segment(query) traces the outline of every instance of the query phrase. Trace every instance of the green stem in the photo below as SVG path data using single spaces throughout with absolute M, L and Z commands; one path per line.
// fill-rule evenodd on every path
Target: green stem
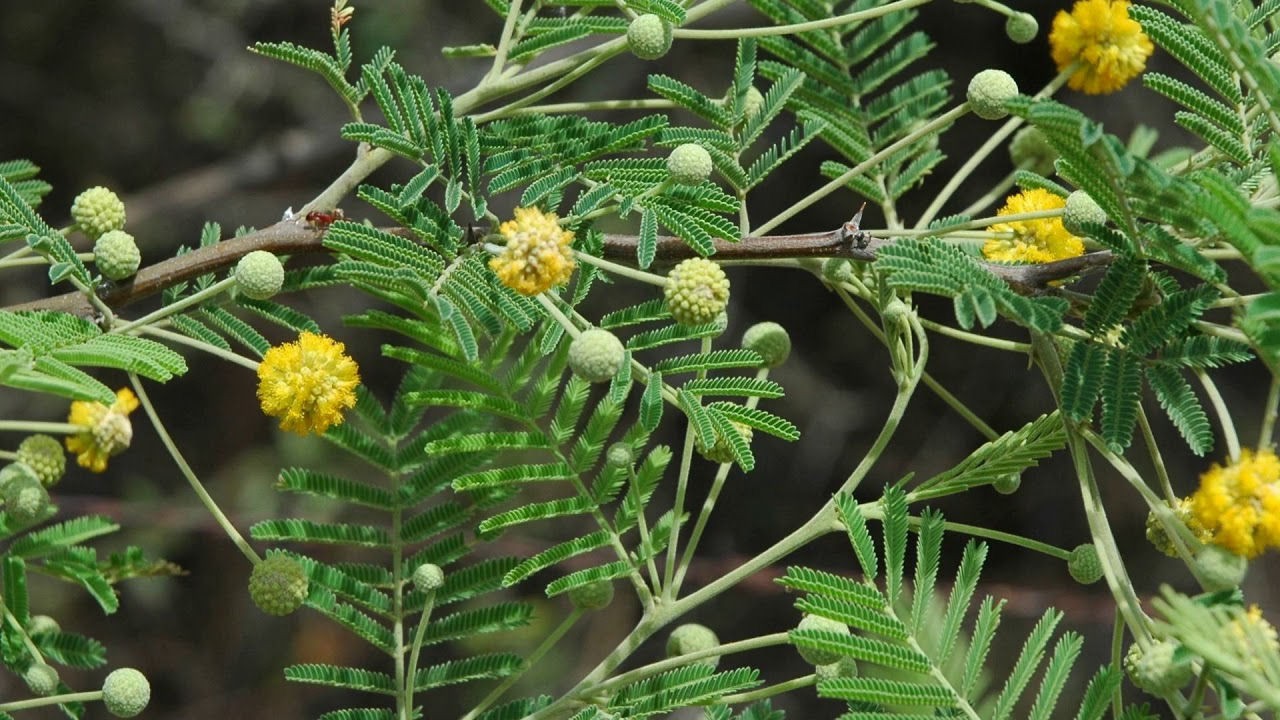
M 574 250 L 575 258 L 582 262 L 589 264 L 614 274 L 651 285 L 665 288 L 666 277 L 634 268 Z
M 1171 504 L 1177 502 L 1178 498 L 1172 487 L 1170 478 L 1145 411 L 1139 403 L 1138 412 L 1138 422 L 1141 433 L 1157 476 L 1158 481 L 1167 501 Z
M 764 27 L 705 30 L 678 28 L 673 31 L 673 37 L 679 39 L 720 40 L 735 40 L 740 38 L 788 35 L 843 26 L 848 24 L 862 22 L 925 4 L 932 0 L 897 0 L 869 10 L 853 12 L 813 21 Z
M 664 659 L 611 677 L 586 689 L 577 695 L 593 695 L 627 685 L 668 671 L 704 660 L 763 648 L 789 644 L 789 632 L 779 632 L 724 644 L 718 646 Z
M 77 702 L 95 702 L 101 700 L 103 694 L 101 690 L 75 693 L 71 693 L 12 702 L 0 703 L 0 712 L 10 712 L 52 705 L 58 705 Z
M 816 674 L 812 674 L 776 684 L 767 686 L 746 692 L 722 696 L 718 702 L 730 705 L 744 704 L 754 702 L 798 689 L 815 685 L 817 680 Z
M 756 229 L 757 235 L 763 235 L 835 191 L 845 187 L 849 181 L 898 151 L 928 134 L 953 122 L 968 112 L 967 106 L 962 104 L 937 117 L 853 167 L 793 204 Z
M 664 569 L 663 597 L 669 600 L 674 600 L 678 589 L 675 585 L 680 519 L 684 509 L 684 505 L 691 468 L 694 448 L 695 431 L 692 419 L 687 421 L 682 449 L 681 464 L 677 481 L 676 493 L 672 509 L 672 524 Z
M 957 214 L 970 216 L 994 204 L 1008 193 L 1014 185 L 1017 174 L 1017 168 L 1008 174 L 988 190 L 984 195 L 973 202 Z
M 84 426 L 68 423 L 16 420 L 0 420 L 0 432 L 4 431 L 59 434 L 77 434 L 87 431 Z
M 260 558 L 222 511 L 195 474 L 170 436 L 155 410 L 143 385 L 135 374 L 130 373 L 129 378 L 142 407 L 150 420 L 160 440 L 202 504 L 235 545 L 250 562 L 254 564 L 261 562 Z
M 989 337 L 965 331 L 940 323 L 923 318 L 919 321 L 925 328 L 934 332 L 972 344 L 1020 354 L 1029 354 L 1031 350 L 1031 344 L 996 338 Z
M 944 521 L 944 527 L 948 530 L 960 532 L 976 537 L 981 537 L 1014 545 L 1064 561 L 1069 558 L 1071 551 L 1046 543 L 1022 536 L 992 529 L 956 522 Z M 920 526 L 920 519 L 911 515 L 908 520 L 911 525 Z M 909 494 L 907 502 L 912 502 Z
M 511 0 L 508 6 L 507 13 L 499 42 L 492 65 L 484 79 L 487 80 L 501 76 L 505 65 L 515 32 L 516 23 L 521 13 L 521 6 L 522 0 Z
M 391 510 L 391 526 L 390 530 L 392 562 L 391 575 L 394 584 L 393 591 L 393 640 L 394 644 L 393 659 L 396 687 L 399 691 L 397 695 L 397 714 L 400 720 L 409 720 L 412 709 L 412 698 L 414 681 L 411 676 L 406 677 L 405 656 L 407 651 L 404 640 L 404 589 L 406 584 L 404 580 L 402 528 L 403 520 L 403 508 L 399 502 Z M 399 496 L 400 484 L 398 474 L 390 476 L 391 490 L 393 497 Z M 425 625 L 427 621 L 425 617 L 420 620 L 420 626 Z
M 607 100 L 529 105 L 508 111 L 505 116 L 510 117 L 533 115 L 543 115 L 615 110 L 666 110 L 679 108 L 674 102 L 663 99 L 627 99 L 625 100 Z
M 583 610 L 575 608 L 554 631 L 549 634 L 529 656 L 525 659 L 521 670 L 508 676 L 476 705 L 461 718 L 461 720 L 472 720 L 494 703 L 530 669 L 537 666 L 542 657 L 548 653 L 578 621 L 584 614 Z
M 171 343 L 185 345 L 236 364 L 256 372 L 259 366 L 259 362 L 194 338 L 175 332 L 152 326 L 138 328 L 140 333 L 162 338 Z
M 1274 431 L 1276 423 L 1278 406 L 1280 406 L 1280 375 L 1273 373 L 1265 405 L 1257 443 L 1258 450 L 1274 447 Z
M 1216 385 L 1204 370 L 1197 368 L 1193 372 L 1202 385 L 1213 409 L 1218 419 L 1227 445 L 1229 457 L 1233 463 L 1239 460 L 1241 449 L 1238 436 L 1230 413 Z
M 153 323 L 158 320 L 180 313 L 222 293 L 234 286 L 236 281 L 234 277 L 229 277 L 189 296 L 183 298 L 132 321 L 111 328 L 110 332 L 120 334 L 126 333 L 136 328 Z
M 416 673 L 424 636 L 434 607 L 435 591 L 433 590 L 427 593 L 410 650 L 410 659 L 405 687 L 406 699 L 405 707 L 413 709 L 413 698 L 416 688 Z
M 942 190 L 935 195 L 934 199 L 917 221 L 916 228 L 925 228 L 937 215 L 943 207 L 976 169 L 998 146 L 1024 122 L 1022 118 L 1013 117 L 1008 120 L 980 146 L 950 178 Z M 1069 67 L 1061 72 L 1033 97 L 1038 98 L 1047 97 L 1060 89 L 1074 71 L 1075 67 Z

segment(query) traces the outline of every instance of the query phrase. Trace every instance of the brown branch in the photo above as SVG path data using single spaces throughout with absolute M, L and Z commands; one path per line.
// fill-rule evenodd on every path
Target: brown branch
M 189 252 L 140 270 L 132 280 L 98 289 L 101 301 L 115 310 L 201 275 L 231 267 L 245 254 L 262 249 L 281 255 L 329 252 L 321 243 L 326 228 L 299 217 Z M 875 261 L 880 249 L 897 241 L 877 238 L 858 230 L 854 221 L 832 231 L 790 235 L 746 236 L 738 242 L 714 240 L 717 260 L 754 260 L 788 258 L 846 258 L 868 262 Z M 1100 251 L 1056 262 L 1037 265 L 981 264 L 1022 294 L 1042 293 L 1050 283 L 1112 262 L 1111 251 Z M 7 311 L 54 310 L 92 319 L 96 312 L 83 293 L 73 292 L 7 307 Z M 655 264 L 668 265 L 697 255 L 681 237 L 659 236 Z M 609 234 L 604 237 L 603 257 L 620 262 L 635 260 L 638 236 Z M 471 242 L 487 235 L 486 227 L 471 227 L 468 232 Z M 412 232 L 399 226 L 380 229 L 406 237 L 413 237 Z

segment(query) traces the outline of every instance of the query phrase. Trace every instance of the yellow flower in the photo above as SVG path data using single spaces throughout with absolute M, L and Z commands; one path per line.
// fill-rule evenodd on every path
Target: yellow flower
M 1258 605 L 1253 604 L 1238 617 L 1225 626 L 1223 636 L 1224 643 L 1233 649 L 1237 654 L 1246 658 L 1252 658 L 1255 669 L 1261 670 L 1262 666 L 1258 656 L 1268 650 L 1275 651 L 1280 650 L 1280 639 L 1275 628 L 1264 618 Z
M 1066 231 L 1059 216 L 1039 219 L 1015 221 L 995 224 L 989 227 L 992 232 L 1012 235 L 988 240 L 981 249 L 987 259 L 998 262 L 1046 263 L 1081 255 L 1085 251 L 1081 239 Z M 1064 207 L 1064 199 L 1043 189 L 1035 188 L 1009 197 L 997 215 L 1002 216 L 1056 209 Z
M 1280 460 L 1272 450 L 1262 450 L 1255 453 L 1246 449 L 1238 462 L 1222 467 L 1216 464 L 1201 476 L 1200 486 L 1190 498 L 1192 513 L 1192 530 L 1207 532 L 1211 542 L 1246 558 L 1256 557 L 1269 547 L 1280 547 Z
M 65 440 L 66 449 L 77 455 L 77 464 L 98 474 L 106 470 L 109 458 L 119 454 L 129 447 L 132 437 L 132 427 L 128 415 L 138 407 L 139 401 L 131 389 L 123 388 L 117 391 L 117 400 L 108 406 L 101 402 L 75 401 L 71 402 L 68 423 L 86 428 L 83 432 L 68 436 Z
M 576 265 L 570 247 L 574 234 L 559 227 L 555 213 L 545 213 L 536 208 L 515 208 L 515 219 L 504 223 L 499 228 L 499 232 L 507 238 L 504 251 L 490 261 L 490 265 L 504 285 L 526 296 L 533 296 L 568 281 Z
M 297 341 L 273 347 L 267 351 L 258 367 L 259 383 L 257 393 L 262 410 L 266 415 L 280 418 L 281 429 L 304 435 L 308 433 L 322 434 L 330 427 L 343 421 L 342 412 L 356 403 L 355 390 L 360 382 L 357 365 L 345 352 L 345 345 L 324 335 L 303 332 Z
M 1138 22 L 1130 18 L 1128 10 L 1130 3 L 1124 0 L 1077 0 L 1070 13 L 1060 10 L 1055 18 L 1049 38 L 1052 57 L 1060 72 L 1077 63 L 1079 68 L 1068 78 L 1068 87 L 1089 94 L 1104 94 L 1115 92 L 1144 70 L 1146 61 L 1153 51 L 1153 45 Z

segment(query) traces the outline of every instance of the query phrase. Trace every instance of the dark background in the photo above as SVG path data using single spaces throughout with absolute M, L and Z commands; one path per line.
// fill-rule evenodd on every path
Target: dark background
M 7 3 L 0 22 L 0 158 L 29 157 L 54 187 L 40 210 L 53 225 L 65 224 L 71 199 L 85 187 L 104 183 L 122 194 L 146 263 L 169 257 L 180 244 L 194 245 L 206 220 L 221 222 L 225 237 L 240 225 L 264 227 L 311 198 L 348 164 L 354 148 L 337 137 L 344 109 L 320 77 L 245 51 L 256 40 L 286 40 L 328 50 L 327 2 L 292 0 L 149 0 L 89 2 Z M 155 696 L 146 717 L 293 719 L 374 700 L 284 682 L 280 668 L 293 662 L 387 665 L 355 638 L 312 612 L 270 619 L 250 605 L 245 588 L 249 566 L 200 508 L 139 411 L 134 447 L 98 477 L 74 467 L 56 492 L 63 514 L 105 513 L 127 528 L 102 548 L 136 544 L 191 571 L 184 577 L 125 584 L 120 612 L 107 620 L 85 595 L 39 578 L 31 585 L 36 609 L 107 643 L 110 667 L 136 666 L 149 675 Z M 768 546 L 805 518 L 841 483 L 869 446 L 893 397 L 884 353 L 822 285 L 795 271 L 735 269 L 730 339 L 756 320 L 778 320 L 791 330 L 797 352 L 773 374 L 789 395 L 767 406 L 798 424 L 805 436 L 794 446 L 766 437 L 756 440 L 757 470 L 730 479 L 687 585 L 695 588 Z M 191 355 L 189 375 L 151 390 L 182 450 L 239 528 L 290 513 L 333 514 L 332 506 L 277 495 L 270 484 L 281 465 L 344 463 L 324 442 L 283 435 L 257 409 L 251 372 Z M 1102 583 L 1084 588 L 1069 579 L 1064 563 L 997 545 L 978 592 L 1010 599 L 991 667 L 1007 668 L 1031 625 L 1050 605 L 1068 612 L 1063 627 L 1085 633 L 1088 643 L 1074 675 L 1078 689 L 1108 652 L 1113 602 Z M 357 64 L 388 43 L 406 68 L 457 93 L 469 88 L 489 61 L 442 59 L 438 47 L 492 41 L 502 25 L 482 2 L 359 2 L 352 30 Z M 986 66 L 1006 68 L 1032 93 L 1054 75 L 1044 37 L 1058 3 L 1023 3 L 1041 19 L 1041 37 L 1016 47 L 1003 36 L 1003 20 L 977 6 L 941 1 L 922 8 L 921 27 L 941 44 L 930 61 L 948 69 L 959 97 L 972 74 Z M 1070 465 L 1056 458 L 1025 474 L 1021 492 L 1007 498 L 985 489 L 938 503 L 948 518 L 1024 534 L 1068 548 L 1088 539 Z M 929 370 L 998 430 L 1013 429 L 1051 408 L 1047 387 L 1023 358 L 934 337 Z M 898 436 L 858 495 L 868 499 L 909 471 L 925 477 L 951 466 L 983 440 L 925 389 L 919 390 Z M 670 73 L 714 96 L 727 87 L 734 47 L 732 42 L 680 42 L 667 57 L 650 65 L 622 55 L 555 99 L 645 97 L 644 72 Z M 607 652 L 638 615 L 622 591 L 612 607 L 583 621 L 521 688 L 528 694 L 562 691 Z M 1141 536 L 1146 510 L 1123 480 L 1098 465 L 1107 508 L 1141 596 L 1151 596 L 1163 581 L 1191 590 L 1186 570 L 1154 551 Z M 770 581 L 778 569 L 699 609 L 691 619 L 712 625 L 726 641 L 787 629 L 799 619 L 790 598 Z M 341 331 L 337 318 L 369 302 L 352 292 L 328 291 L 287 299 L 347 341 L 373 387 L 394 382 L 367 336 Z M 1136 124 L 1167 124 L 1171 109 L 1150 91 L 1134 86 L 1106 99 L 1065 93 L 1062 99 L 1105 121 L 1107 129 L 1125 138 Z M 815 169 L 829 154 L 816 142 L 753 196 L 753 219 L 760 222 L 824 182 Z M 1255 437 L 1267 375 L 1257 365 L 1216 373 L 1246 445 Z M 950 159 L 900 209 L 910 219 L 996 125 L 966 117 L 941 142 Z M 516 638 L 483 638 L 484 647 L 530 648 L 565 613 L 565 601 L 540 599 L 547 573 L 514 591 L 539 606 L 534 629 Z M 1178 491 L 1189 492 L 1208 461 L 1190 457 L 1152 403 L 1151 411 Z M 859 200 L 840 193 L 799 214 L 782 231 L 828 230 L 848 218 Z M 0 417 L 61 420 L 66 403 L 10 391 L 0 396 Z M 852 575 L 855 563 L 843 538 L 831 536 L 791 560 Z M 809 667 L 785 647 L 741 656 L 775 682 L 804 674 Z M 488 689 L 480 684 L 426 696 L 428 717 L 455 717 Z M 5 274 L 0 303 L 7 304 L 51 293 L 39 272 Z M 1003 153 L 996 153 L 946 210 L 959 210 L 1010 169 Z M 842 707 L 805 691 L 774 700 L 794 717 L 836 716 Z M 1272 559 L 1256 561 L 1245 591 L 1250 600 L 1275 607 L 1268 580 Z M 550 539 L 509 535 L 485 553 L 529 555 Z M 712 18 L 715 26 L 751 26 L 763 21 L 744 5 Z M 623 285 L 596 305 L 601 312 L 644 297 L 646 289 Z M 76 689 L 98 688 L 103 673 L 66 671 L 62 675 Z M 698 464 L 689 507 L 698 508 L 712 471 Z M 964 539 L 950 536 L 941 579 L 952 576 Z M 413 171 L 401 161 L 372 178 L 385 184 Z M 949 303 L 925 301 L 925 315 L 948 323 Z M 6 674 L 0 677 L 0 700 L 25 695 Z M 353 199 L 343 206 L 351 217 L 382 219 Z M 1162 127 L 1161 149 L 1186 140 L 1177 130 Z M 516 198 L 499 196 L 491 205 L 505 212 Z M 21 717 L 57 717 L 53 711 L 33 711 Z M 865 228 L 883 224 L 869 213 Z

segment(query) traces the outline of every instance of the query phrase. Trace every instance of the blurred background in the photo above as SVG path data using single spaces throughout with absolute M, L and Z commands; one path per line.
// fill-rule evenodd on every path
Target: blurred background
M 338 137 L 344 108 L 320 77 L 245 51 L 256 40 L 284 40 L 328 50 L 328 3 L 321 0 L 50 0 L 40 3 L 7 3 L 0 24 L 0 159 L 30 158 L 54 187 L 40 211 L 54 226 L 66 224 L 72 197 L 99 183 L 120 191 L 147 264 L 197 243 L 203 222 L 219 222 L 226 238 L 239 226 L 266 226 L 308 201 L 350 162 L 354 147 Z M 285 682 L 280 669 L 291 663 L 376 664 L 363 643 L 312 612 L 270 619 L 251 605 L 246 590 L 249 566 L 207 517 L 138 412 L 134 446 L 99 476 L 73 467 L 55 495 L 64 513 L 108 515 L 124 525 L 99 551 L 137 545 L 190 571 L 181 577 L 127 583 L 119 612 L 107 620 L 83 593 L 42 578 L 32 582 L 33 604 L 67 629 L 97 637 L 109 648 L 109 667 L 138 666 L 152 679 L 151 718 L 302 718 L 372 700 Z M 789 327 L 797 350 L 772 376 L 787 388 L 787 398 L 767 406 L 800 426 L 804 437 L 796 445 L 758 436 L 756 471 L 732 476 L 686 586 L 700 586 L 771 544 L 811 514 L 849 474 L 879 430 L 893 395 L 883 350 L 817 281 L 795 271 L 734 269 L 729 341 L 757 320 L 774 320 Z M 333 517 L 333 506 L 278 495 L 270 485 L 281 466 L 347 463 L 322 441 L 282 435 L 257 409 L 251 372 L 191 354 L 189 375 L 150 389 L 186 457 L 240 529 L 266 518 L 302 513 Z M 1078 689 L 1108 653 L 1113 605 L 1103 583 L 1082 587 L 1068 577 L 1064 563 L 996 545 L 978 591 L 1010 600 L 991 667 L 1007 667 L 1033 624 L 1050 605 L 1066 611 L 1064 626 L 1088 638 L 1073 678 Z M 357 64 L 385 43 L 408 70 L 456 93 L 470 88 L 489 61 L 443 59 L 439 47 L 493 41 L 502 23 L 482 2 L 381 0 L 359 3 L 351 29 Z M 949 70 L 958 96 L 974 72 L 988 66 L 1008 69 L 1029 94 L 1053 76 L 1045 35 L 1060 2 L 1020 3 L 1041 20 L 1041 37 L 1022 47 L 1006 40 L 1003 19 L 974 5 L 940 1 L 921 8 L 920 28 L 940 43 L 929 63 Z M 984 488 L 937 504 L 949 519 L 1020 533 L 1070 549 L 1089 538 L 1069 465 L 1056 458 L 1025 474 L 1021 491 L 1009 497 Z M 1015 429 L 1052 407 L 1047 387 L 1024 358 L 934 338 L 930 370 L 997 430 Z M 948 468 L 983 442 L 980 436 L 923 388 L 907 413 L 903 428 L 858 495 L 868 499 L 909 471 L 923 478 Z M 561 94 L 556 100 L 645 97 L 645 73 L 667 72 L 716 97 L 729 85 L 733 42 L 679 42 L 668 56 L 650 65 L 623 55 Z M 519 688 L 526 694 L 562 691 L 598 661 L 637 618 L 637 606 L 621 592 L 610 609 L 589 616 Z M 726 641 L 792 628 L 800 616 L 776 583 L 779 566 L 698 610 L 690 619 L 708 624 Z M 1188 573 L 1143 540 L 1146 509 L 1120 478 L 1098 465 L 1108 511 L 1140 594 L 1149 598 L 1163 582 L 1191 591 Z M 1139 86 L 1102 99 L 1066 92 L 1061 99 L 1104 121 L 1107 130 L 1125 138 L 1140 123 L 1157 126 L 1160 150 L 1185 142 L 1162 99 Z M 390 387 L 397 369 L 378 360 L 377 340 L 340 329 L 340 316 L 366 307 L 368 298 L 340 290 L 287 299 L 348 343 L 372 388 Z M 816 142 L 754 194 L 753 215 L 759 223 L 823 183 L 816 166 L 830 155 Z M 1268 377 L 1257 364 L 1215 373 L 1246 443 L 1255 436 Z M 967 117 L 941 140 L 949 159 L 901 208 L 910 219 L 995 126 Z M 528 649 L 568 611 L 565 599 L 544 599 L 545 573 L 511 593 L 537 604 L 536 621 L 527 633 L 486 637 L 471 649 Z M 1210 460 L 1191 457 L 1160 413 L 1152 413 L 1177 490 L 1188 493 Z M 781 232 L 830 230 L 849 218 L 861 201 L 845 193 L 832 196 L 793 219 Z M 843 537 L 831 536 L 788 561 L 854 575 L 855 562 Z M 0 393 L 0 417 L 61 420 L 67 404 L 12 391 Z M 776 683 L 810 671 L 793 650 L 775 649 L 736 657 Z M 478 683 L 426 696 L 429 717 L 457 717 L 488 688 Z M 5 274 L 0 306 L 51 294 L 41 272 Z M 1245 592 L 1275 619 L 1274 558 L 1254 562 Z M 996 153 L 946 210 L 958 211 L 1011 169 L 1006 154 Z M 529 556 L 555 540 L 542 529 L 501 537 L 484 554 Z M 843 707 L 803 691 L 774 700 L 793 717 L 835 717 Z M 648 289 L 622 284 L 596 296 L 597 313 L 646 298 Z M 719 14 L 701 27 L 754 26 L 764 20 L 745 4 Z M 941 578 L 952 578 L 965 538 L 951 536 Z M 698 465 L 690 507 L 698 508 L 714 468 Z M 64 672 L 74 688 L 98 688 L 102 672 Z M 385 185 L 413 173 L 399 161 L 371 179 Z M 0 701 L 27 694 L 10 675 L 0 675 Z M 386 220 L 353 198 L 342 206 L 351 217 Z M 950 323 L 950 302 L 924 302 L 925 315 Z M 517 199 L 506 195 L 490 202 L 502 216 Z M 869 210 L 863 227 L 878 228 L 884 221 Z M 638 659 L 659 657 L 660 637 Z M 59 717 L 54 711 L 27 711 L 21 717 Z

